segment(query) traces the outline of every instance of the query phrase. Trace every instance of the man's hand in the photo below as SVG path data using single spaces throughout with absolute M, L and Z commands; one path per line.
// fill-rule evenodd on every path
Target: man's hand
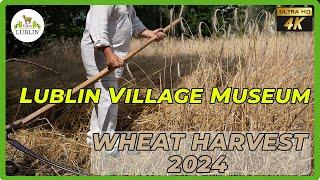
M 156 40 L 157 42 L 163 40 L 166 36 L 167 35 L 163 32 L 163 28 L 158 28 L 160 29 L 153 30 L 152 33 L 157 37 Z
M 107 46 L 109 47 L 105 47 L 103 52 L 104 52 L 105 57 L 106 57 L 108 69 L 113 70 L 123 66 L 124 64 L 124 62 L 116 55 L 114 53 L 111 47 Z
M 157 29 L 152 31 L 147 29 L 142 32 L 139 36 L 141 36 L 149 38 L 156 38 L 157 43 L 159 41 L 160 41 L 166 37 L 166 34 L 164 33 L 162 28 Z

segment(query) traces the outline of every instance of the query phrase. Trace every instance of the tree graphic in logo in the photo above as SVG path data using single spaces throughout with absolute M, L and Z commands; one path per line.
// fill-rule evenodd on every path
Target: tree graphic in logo
M 37 29 L 35 28 L 40 29 L 41 27 L 41 25 L 35 21 L 33 21 L 32 28 Z
M 19 22 L 14 25 L 15 30 L 18 28 L 22 28 L 22 22 L 21 21 L 17 21 Z

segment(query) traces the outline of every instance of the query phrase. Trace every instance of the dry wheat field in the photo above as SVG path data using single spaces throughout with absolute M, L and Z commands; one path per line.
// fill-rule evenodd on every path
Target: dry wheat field
M 208 93 L 212 87 L 257 88 L 269 87 L 276 88 L 298 88 L 302 90 L 313 87 L 313 33 L 254 33 L 253 34 L 233 37 L 192 38 L 168 38 L 161 42 L 152 44 L 126 64 L 124 77 L 120 80 L 120 87 L 151 88 L 159 92 L 166 87 L 174 90 L 181 87 L 190 88 L 204 88 Z M 118 131 L 265 131 L 279 131 L 294 130 L 312 132 L 313 122 L 313 94 L 309 105 L 303 104 L 282 104 L 260 105 L 244 104 L 240 105 L 219 103 L 215 104 L 204 103 L 191 105 L 187 104 L 144 104 L 134 105 L 121 103 L 119 106 Z M 46 69 L 19 62 L 11 62 L 7 64 L 7 122 L 21 118 L 40 107 L 34 104 L 26 105 L 19 104 L 20 89 L 26 85 L 31 93 L 35 88 L 46 88 L 73 87 L 86 79 L 80 55 L 79 39 L 69 40 L 62 39 L 57 42 L 48 45 L 44 51 L 36 56 L 25 59 L 53 69 Z M 91 110 L 92 105 L 65 105 L 57 107 L 25 128 L 10 135 L 33 150 L 52 160 L 61 162 L 71 167 L 79 167 L 90 170 L 90 149 L 85 143 L 86 133 L 88 129 Z M 37 161 L 7 145 L 7 160 L 14 160 L 22 169 L 21 175 L 68 175 L 62 171 Z M 142 44 L 144 40 L 134 39 L 131 47 L 135 48 Z M 206 99 L 209 99 L 210 94 L 206 94 Z

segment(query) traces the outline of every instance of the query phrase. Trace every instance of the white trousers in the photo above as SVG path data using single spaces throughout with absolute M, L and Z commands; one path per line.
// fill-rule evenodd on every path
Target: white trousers
M 119 68 L 110 74 L 104 77 L 100 80 L 94 84 L 95 89 L 99 88 L 101 91 L 99 103 L 94 105 L 91 116 L 90 123 L 90 129 L 87 135 L 87 144 L 93 144 L 93 133 L 97 133 L 101 134 L 105 133 L 109 133 L 113 134 L 115 132 L 117 124 L 118 104 L 112 104 L 111 101 L 109 92 L 108 88 L 111 87 L 118 89 L 117 79 L 121 77 L 123 72 L 123 68 Z M 106 67 L 106 60 L 102 52 L 94 52 L 93 49 L 87 46 L 81 46 L 81 53 L 84 66 L 86 70 L 87 76 L 89 78 L 95 75 L 100 71 Z M 118 53 L 114 53 L 121 58 L 127 54 L 125 53 Z
M 92 110 L 92 112 L 90 122 L 90 129 L 88 133 L 87 134 L 87 142 L 88 144 L 92 144 L 92 139 L 93 133 L 99 133 L 100 135 L 106 132 L 113 134 L 115 131 L 117 124 L 118 105 L 116 104 L 112 104 L 111 101 L 108 89 L 110 87 L 112 87 L 116 89 L 118 88 L 117 80 L 104 80 L 95 83 L 95 89 L 101 89 L 100 99 L 98 104 L 95 104 Z

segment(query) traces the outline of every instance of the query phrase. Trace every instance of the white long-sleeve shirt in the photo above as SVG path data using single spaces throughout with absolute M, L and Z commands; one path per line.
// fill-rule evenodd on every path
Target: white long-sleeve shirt
M 115 54 L 121 58 L 127 54 L 130 48 L 130 44 L 132 36 L 136 36 L 140 34 L 146 28 L 137 16 L 133 6 L 129 5 L 92 5 L 87 15 L 86 21 L 86 25 L 81 42 L 81 52 L 82 58 L 88 77 L 93 76 L 106 67 L 106 60 L 102 52 L 98 52 L 94 51 L 95 47 L 102 47 L 111 46 Z M 112 74 L 104 78 L 114 79 L 114 76 L 121 76 L 122 73 L 121 68 L 116 70 L 117 75 Z
M 133 6 L 121 5 L 92 5 L 87 15 L 85 32 L 84 30 L 82 41 L 83 44 L 93 44 L 94 47 L 98 47 L 111 46 L 115 52 L 129 52 L 130 43 L 132 36 L 136 36 L 144 30 L 147 29 L 146 28 L 137 16 Z

